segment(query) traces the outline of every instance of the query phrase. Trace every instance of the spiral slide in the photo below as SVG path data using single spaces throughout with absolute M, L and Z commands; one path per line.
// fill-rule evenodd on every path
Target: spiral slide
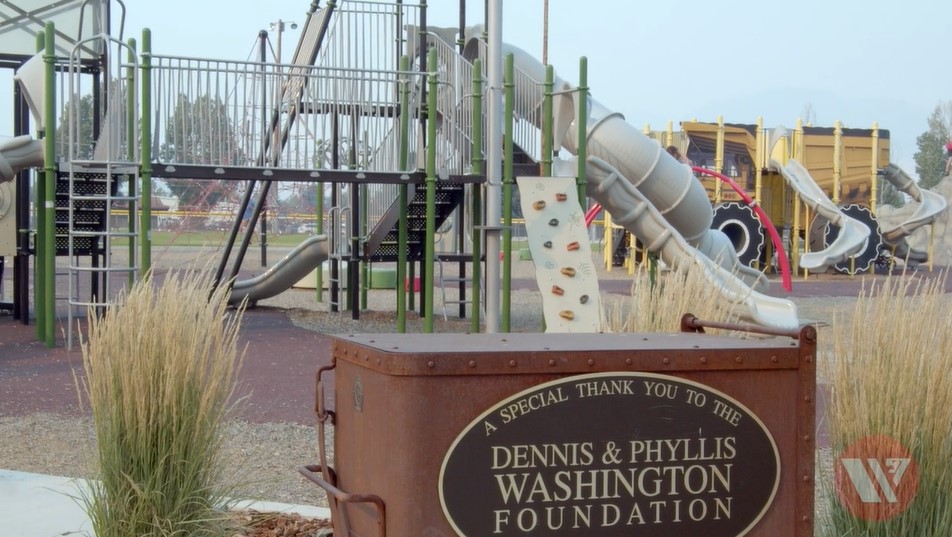
M 245 280 L 236 281 L 232 287 L 229 304 L 236 305 L 246 299 L 251 303 L 274 296 L 288 289 L 294 284 L 327 259 L 329 255 L 327 235 L 316 235 L 307 239 L 265 272 L 255 277 Z
M 907 220 L 892 228 L 882 230 L 883 239 L 891 245 L 905 245 L 904 239 L 920 227 L 933 223 L 939 215 L 947 209 L 948 203 L 943 196 L 935 192 L 920 189 L 914 180 L 903 170 L 891 162 L 884 170 L 884 177 L 899 190 L 909 195 L 919 205 L 916 210 Z
M 767 282 L 760 272 L 738 262 L 732 243 L 722 232 L 711 229 L 713 214 L 706 192 L 689 167 L 672 158 L 659 144 L 625 121 L 622 115 L 609 110 L 589 97 L 587 111 L 588 193 L 611 213 L 614 220 L 644 241 L 650 251 L 658 252 L 666 264 L 673 266 L 692 264 L 700 266 L 707 278 L 723 297 L 736 307 L 735 311 L 747 320 L 770 328 L 795 329 L 799 324 L 795 305 L 789 301 L 768 296 L 760 292 Z M 555 84 L 555 143 L 577 155 L 578 143 L 575 117 L 577 93 L 571 85 L 556 77 Z M 516 67 L 537 84 L 516 84 L 517 103 L 542 103 L 541 89 L 546 67 L 522 49 L 506 45 L 504 53 L 513 53 Z M 520 110 L 515 112 L 523 117 L 541 117 L 530 109 Z
M 870 235 L 870 229 L 863 223 L 842 213 L 817 184 L 804 166 L 794 159 L 789 160 L 784 164 L 775 159 L 770 159 L 769 166 L 778 170 L 791 187 L 809 207 L 839 229 L 836 239 L 824 249 L 817 251 L 804 253 L 799 260 L 800 267 L 815 271 L 823 271 L 832 266 L 845 261 L 863 250 Z

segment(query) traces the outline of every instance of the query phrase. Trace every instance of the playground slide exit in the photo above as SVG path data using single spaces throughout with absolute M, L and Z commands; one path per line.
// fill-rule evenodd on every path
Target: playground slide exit
M 24 135 L 3 140 L 0 144 L 0 184 L 13 180 L 20 170 L 31 167 L 41 167 L 44 163 L 43 145 L 41 141 L 33 139 L 30 135 Z
M 910 196 L 918 205 L 915 212 L 907 219 L 894 227 L 887 229 L 882 229 L 883 238 L 891 245 L 897 245 L 901 243 L 918 228 L 933 223 L 939 215 L 947 209 L 948 204 L 946 200 L 941 194 L 927 190 L 920 189 L 916 183 L 907 173 L 894 163 L 890 163 L 884 170 L 884 177 L 899 190 Z
M 762 294 L 766 281 L 761 273 L 739 262 L 730 239 L 718 230 L 711 229 L 713 214 L 706 192 L 689 167 L 673 158 L 656 142 L 628 123 L 620 113 L 612 112 L 589 96 L 587 104 L 586 132 L 588 157 L 586 168 L 590 173 L 587 192 L 612 214 L 614 219 L 644 241 L 649 250 L 657 252 L 668 265 L 696 264 L 701 266 L 705 275 L 727 301 L 746 310 L 737 312 L 751 321 L 764 326 L 783 329 L 795 329 L 799 324 L 796 307 L 792 302 Z M 555 76 L 555 143 L 575 155 L 578 150 L 576 88 Z M 541 89 L 546 67 L 524 50 L 504 44 L 504 54 L 513 54 L 515 66 L 538 84 L 516 85 L 517 103 L 542 103 Z M 525 117 L 542 117 L 527 110 L 517 111 Z
M 771 157 L 769 166 L 778 170 L 790 186 L 810 208 L 840 230 L 835 240 L 824 249 L 802 254 L 799 261 L 800 267 L 814 271 L 822 271 L 838 263 L 845 261 L 863 250 L 870 235 L 870 229 L 861 222 L 842 213 L 818 185 L 803 165 L 794 159 L 789 159 L 785 164 Z
M 294 284 L 326 260 L 329 256 L 328 240 L 326 235 L 315 235 L 304 241 L 282 259 L 273 265 L 265 272 L 253 278 L 237 281 L 233 284 L 229 301 L 229 305 L 237 305 L 246 299 L 251 303 L 277 295 L 288 289 Z

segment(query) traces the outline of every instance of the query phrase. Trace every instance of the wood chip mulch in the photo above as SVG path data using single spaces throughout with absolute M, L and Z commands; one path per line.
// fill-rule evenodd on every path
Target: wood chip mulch
M 244 510 L 235 514 L 235 523 L 239 528 L 233 537 L 316 537 L 322 529 L 332 529 L 331 521 L 326 519 L 319 519 L 304 517 L 298 514 L 288 513 L 261 512 L 254 510 Z

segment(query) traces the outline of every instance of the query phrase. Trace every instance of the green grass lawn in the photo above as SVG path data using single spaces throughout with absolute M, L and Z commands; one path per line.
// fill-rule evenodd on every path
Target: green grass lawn
M 172 246 L 215 246 L 224 243 L 227 238 L 228 231 L 210 230 L 176 231 L 160 231 L 152 230 L 152 242 L 153 248 L 158 248 Z M 295 247 L 311 236 L 311 234 L 301 233 L 273 234 L 267 236 L 268 245 L 278 247 Z M 512 242 L 513 251 L 518 253 L 520 249 L 528 248 L 528 244 L 525 238 L 514 238 Z M 115 238 L 112 243 L 115 247 L 127 244 L 125 238 Z M 600 245 L 592 243 L 593 251 L 600 251 Z M 260 236 L 256 233 L 253 244 L 258 245 Z M 240 234 L 236 242 L 242 238 Z
M 151 235 L 153 248 L 173 246 L 212 246 L 224 243 L 228 235 L 227 231 L 204 230 L 202 231 L 152 231 Z M 306 234 L 292 233 L 294 234 L 267 234 L 267 245 L 279 247 L 295 247 L 312 235 Z M 113 241 L 113 245 L 121 245 L 126 243 L 124 239 L 117 239 Z M 259 235 L 255 234 L 254 244 L 259 244 Z

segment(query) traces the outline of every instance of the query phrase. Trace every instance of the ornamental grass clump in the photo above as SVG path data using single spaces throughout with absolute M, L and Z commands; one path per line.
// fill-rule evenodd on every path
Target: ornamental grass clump
M 679 331 L 682 314 L 691 313 L 701 319 L 720 321 L 737 321 L 732 314 L 732 306 L 726 303 L 719 293 L 713 290 L 700 268 L 690 264 L 687 268 L 678 268 L 658 273 L 655 282 L 647 269 L 638 269 L 633 280 L 631 296 L 618 300 L 613 299 L 607 306 L 607 325 L 612 332 L 636 332 L 647 333 Z
M 234 415 L 236 377 L 243 355 L 236 346 L 242 310 L 227 311 L 228 286 L 221 286 L 210 295 L 211 279 L 196 272 L 169 275 L 159 288 L 149 278 L 134 286 L 122 302 L 99 317 L 91 313 L 88 340 L 82 345 L 85 379 L 83 386 L 93 417 L 97 443 L 95 453 L 100 475 L 82 499 L 97 537 L 162 536 L 201 536 L 222 535 L 228 518 L 225 511 L 228 488 L 221 458 L 225 421 Z
M 949 535 L 952 527 L 952 346 L 952 301 L 944 291 L 944 276 L 936 278 L 891 277 L 859 296 L 851 323 L 833 322 L 833 352 L 825 365 L 831 393 L 824 424 L 830 436 L 830 454 L 826 470 L 819 475 L 821 494 L 817 536 L 880 537 Z

